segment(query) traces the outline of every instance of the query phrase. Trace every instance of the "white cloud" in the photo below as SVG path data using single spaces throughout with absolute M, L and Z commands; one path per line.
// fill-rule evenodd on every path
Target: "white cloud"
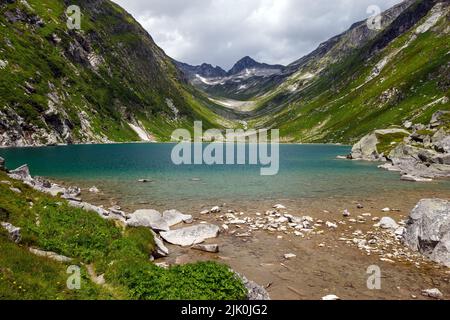
M 158 45 L 164 49 L 168 55 L 180 61 L 195 64 L 206 62 L 229 68 L 239 59 L 247 55 L 263 62 L 289 64 L 313 50 L 322 42 L 335 35 L 346 30 L 355 22 L 369 17 L 365 10 L 371 5 L 378 5 L 383 11 L 402 0 L 230 0 L 113 0 L 132 14 L 152 36 Z

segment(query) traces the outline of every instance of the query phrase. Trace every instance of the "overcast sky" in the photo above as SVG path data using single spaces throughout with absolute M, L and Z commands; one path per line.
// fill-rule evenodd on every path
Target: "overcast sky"
M 370 14 L 366 12 L 369 6 L 376 5 L 384 10 L 403 0 L 113 0 L 133 15 L 151 35 L 158 45 L 163 48 L 168 55 L 180 61 L 196 65 L 205 62 L 228 69 L 239 59 L 248 55 L 259 61 L 274 64 L 289 64 L 316 48 L 323 41 L 348 29 L 354 22 L 368 18 Z

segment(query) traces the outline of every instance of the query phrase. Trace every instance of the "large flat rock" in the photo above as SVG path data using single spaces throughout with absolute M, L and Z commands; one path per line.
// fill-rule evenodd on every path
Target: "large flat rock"
M 218 226 L 211 224 L 201 224 L 176 230 L 165 232 L 160 233 L 161 237 L 166 241 L 172 244 L 183 246 L 190 246 L 201 243 L 210 238 L 214 238 L 218 236 L 220 230 Z
M 169 231 L 170 228 L 167 222 L 163 219 L 162 215 L 158 211 L 150 209 L 142 209 L 136 211 L 130 215 L 127 221 L 127 225 L 131 227 L 148 227 L 156 231 Z
M 171 227 L 183 222 L 188 223 L 192 221 L 192 217 L 193 216 L 184 214 L 176 210 L 166 210 L 168 211 L 164 211 L 162 216 L 163 220 L 165 220 L 169 227 Z

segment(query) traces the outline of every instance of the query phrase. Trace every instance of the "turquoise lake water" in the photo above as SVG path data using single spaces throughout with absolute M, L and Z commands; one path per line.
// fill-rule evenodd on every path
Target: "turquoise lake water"
M 171 160 L 171 151 L 175 144 L 113 144 L 111 145 L 82 145 L 30 148 L 14 148 L 0 149 L 0 155 L 6 159 L 7 167 L 11 169 L 26 163 L 30 166 L 32 175 L 37 175 L 86 186 L 93 185 L 125 195 L 132 201 L 140 201 L 147 199 L 160 202 L 179 201 L 186 199 L 196 199 L 201 200 L 216 199 L 233 200 L 290 199 L 371 195 L 383 192 L 394 192 L 398 190 L 423 190 L 450 191 L 450 181 L 443 181 L 423 184 L 400 181 L 398 174 L 385 171 L 377 168 L 377 163 L 337 160 L 335 156 L 348 154 L 351 148 L 347 146 L 321 145 L 280 145 L 280 168 L 277 176 L 260 176 L 260 165 L 174 165 Z M 138 183 L 138 179 L 151 179 L 150 183 Z

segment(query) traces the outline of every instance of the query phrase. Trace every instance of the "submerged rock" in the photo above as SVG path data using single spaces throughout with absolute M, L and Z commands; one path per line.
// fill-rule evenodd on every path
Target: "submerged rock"
M 127 221 L 127 225 L 131 227 L 147 227 L 152 229 L 156 231 L 169 231 L 170 228 L 167 222 L 163 219 L 162 215 L 158 211 L 150 209 L 142 209 L 136 211 L 130 215 Z
M 401 178 L 401 180 L 405 181 L 416 182 L 431 182 L 434 180 L 432 179 L 426 178 L 415 176 L 408 174 L 407 175 L 403 175 Z
M 450 267 L 450 201 L 438 199 L 422 199 L 412 211 L 406 224 L 406 230 L 403 237 L 404 243 L 413 250 L 419 252 L 432 260 Z
M 99 189 L 95 186 L 94 186 L 90 188 L 89 191 L 89 192 L 94 193 L 99 193 Z
M 220 230 L 218 226 L 211 224 L 201 224 L 176 230 L 164 232 L 160 233 L 161 237 L 166 241 L 172 244 L 183 246 L 190 246 L 201 243 L 210 238 L 214 238 L 218 236 Z

